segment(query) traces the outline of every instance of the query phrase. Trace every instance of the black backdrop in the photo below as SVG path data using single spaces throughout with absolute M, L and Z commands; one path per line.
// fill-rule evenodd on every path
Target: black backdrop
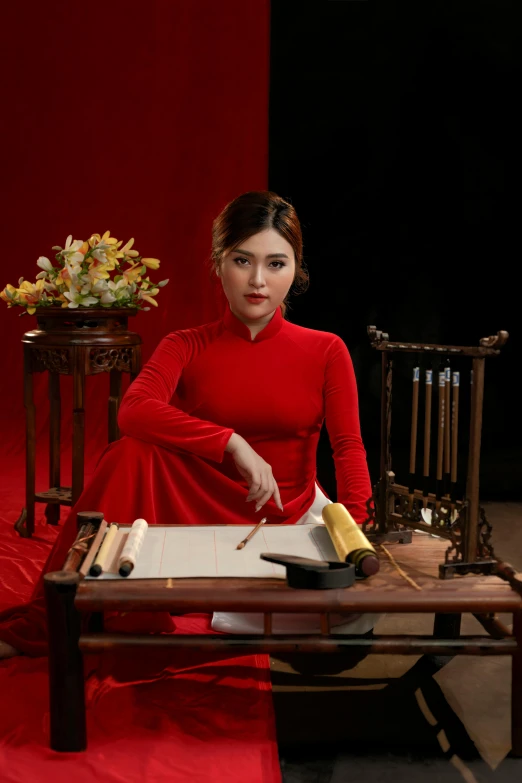
M 504 0 L 382 3 L 345 0 L 310 0 L 306 3 L 272 0 L 269 187 L 293 202 L 303 223 L 306 261 L 312 278 L 308 293 L 294 298 L 290 318 L 299 324 L 338 333 L 352 352 L 359 384 L 362 429 L 373 481 L 378 475 L 380 372 L 379 357 L 369 346 L 365 327 L 372 323 L 395 339 L 470 344 L 503 328 L 509 331 L 511 339 L 499 358 L 487 360 L 482 452 L 481 497 L 513 499 L 522 496 L 521 410 L 518 361 L 520 356 L 518 267 L 519 261 L 519 101 L 521 58 L 516 42 L 521 20 L 519 5 Z M 410 413 L 412 357 L 397 369 L 393 415 L 392 450 L 398 481 L 406 467 Z M 326 437 L 321 437 L 318 474 L 329 492 L 335 493 L 331 455 Z M 466 450 L 466 405 L 464 401 L 460 445 Z

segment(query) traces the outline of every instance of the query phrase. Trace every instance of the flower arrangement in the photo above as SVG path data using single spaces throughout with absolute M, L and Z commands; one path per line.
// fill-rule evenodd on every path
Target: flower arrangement
M 124 245 L 107 231 L 103 235 L 93 234 L 87 241 L 73 240 L 72 235 L 67 238 L 64 249 L 56 245 L 52 249 L 57 251 L 54 264 L 45 256 L 38 257 L 37 264 L 42 271 L 36 275 L 36 283 L 19 279 L 17 288 L 9 284 L 0 293 L 0 297 L 10 306 L 20 306 L 26 309 L 21 315 L 34 314 L 37 308 L 47 307 L 78 308 L 89 307 L 151 309 L 148 304 L 158 307 L 155 297 L 161 288 L 168 283 L 168 279 L 153 284 L 147 273 L 147 269 L 158 270 L 161 261 L 154 258 L 142 258 L 133 246 L 134 242 L 132 238 Z

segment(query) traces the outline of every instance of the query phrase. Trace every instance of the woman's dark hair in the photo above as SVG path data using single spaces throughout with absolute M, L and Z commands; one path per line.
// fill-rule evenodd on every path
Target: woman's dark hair
M 294 207 L 275 193 L 268 191 L 251 191 L 241 195 L 228 204 L 214 221 L 212 235 L 212 267 L 217 273 L 225 255 L 250 237 L 264 230 L 274 229 L 293 247 L 296 267 L 292 290 L 299 293 L 307 289 L 309 278 L 308 273 L 303 264 L 303 247 L 301 227 Z M 289 294 L 281 305 L 283 316 L 287 309 Z

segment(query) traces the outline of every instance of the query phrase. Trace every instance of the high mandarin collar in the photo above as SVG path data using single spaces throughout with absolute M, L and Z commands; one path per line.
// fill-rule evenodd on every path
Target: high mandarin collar
M 256 336 L 253 340 L 248 326 L 235 316 L 232 312 L 228 304 L 223 319 L 225 328 L 247 341 L 253 343 L 257 343 L 274 337 L 281 329 L 284 320 L 282 314 L 281 308 L 277 307 L 272 318 Z

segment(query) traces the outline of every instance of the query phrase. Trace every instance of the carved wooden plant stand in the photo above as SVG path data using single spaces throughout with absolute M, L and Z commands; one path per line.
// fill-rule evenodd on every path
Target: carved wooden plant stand
M 34 519 L 35 503 L 46 503 L 45 515 L 50 524 L 58 524 L 61 505 L 70 506 L 75 504 L 83 490 L 84 472 L 84 416 L 85 376 L 106 372 L 110 373 L 110 387 L 108 405 L 108 442 L 118 439 L 117 415 L 122 395 L 122 372 L 130 373 L 131 382 L 141 369 L 141 337 L 127 329 L 128 317 L 136 314 L 135 309 L 55 309 L 48 308 L 37 314 L 37 328 L 24 334 L 22 341 L 24 346 L 24 401 L 26 413 L 26 505 L 14 527 L 22 537 L 30 537 L 34 531 Z M 49 372 L 50 430 L 50 446 L 49 489 L 36 493 L 35 488 L 36 433 L 35 428 L 36 411 L 33 396 L 33 373 L 45 371 Z M 73 375 L 72 487 L 61 487 L 60 482 L 60 430 L 61 420 L 60 375 Z

